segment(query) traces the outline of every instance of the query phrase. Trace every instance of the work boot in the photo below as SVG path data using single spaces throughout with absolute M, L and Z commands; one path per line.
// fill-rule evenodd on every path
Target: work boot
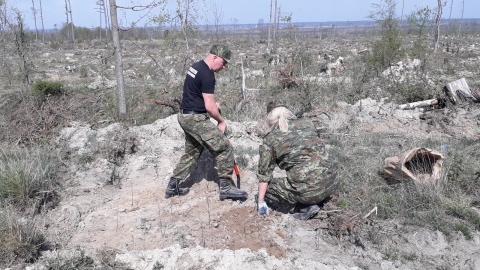
M 265 196 L 264 200 L 270 208 L 271 209 L 275 211 L 280 212 L 285 214 L 290 213 L 291 210 L 293 210 L 294 206 L 285 201 L 280 202 L 269 198 Z
M 293 214 L 293 217 L 300 220 L 307 220 L 314 216 L 319 212 L 320 208 L 318 205 L 314 204 L 312 205 L 306 205 L 296 208 L 297 212 Z
M 219 196 L 220 200 L 228 199 L 232 199 L 234 200 L 238 199 L 243 200 L 247 199 L 248 195 L 245 191 L 239 189 L 234 185 L 232 180 L 230 179 L 220 179 L 219 182 L 220 194 Z
M 178 184 L 178 181 L 173 178 L 170 178 L 170 180 L 167 186 L 165 193 L 165 199 L 178 195 L 181 196 L 185 195 L 189 193 L 189 188 L 180 188 Z

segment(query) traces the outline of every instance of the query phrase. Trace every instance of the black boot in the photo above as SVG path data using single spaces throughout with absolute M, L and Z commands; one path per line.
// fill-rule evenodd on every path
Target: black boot
M 319 212 L 320 208 L 318 205 L 314 204 L 310 205 L 302 205 L 296 208 L 296 213 L 293 214 L 293 217 L 300 220 L 307 220 L 314 216 Z
M 170 180 L 167 186 L 165 193 L 165 199 L 178 195 L 181 196 L 188 194 L 189 190 L 189 188 L 180 188 L 178 184 L 178 181 L 172 178 L 170 178 Z
M 272 210 L 286 214 L 290 213 L 295 207 L 295 205 L 292 205 L 285 201 L 281 202 L 265 197 L 264 200 L 267 204 Z
M 239 189 L 234 185 L 232 180 L 230 179 L 220 179 L 219 182 L 220 194 L 219 196 L 220 200 L 229 199 L 238 199 L 243 200 L 247 199 L 248 195 L 245 191 Z

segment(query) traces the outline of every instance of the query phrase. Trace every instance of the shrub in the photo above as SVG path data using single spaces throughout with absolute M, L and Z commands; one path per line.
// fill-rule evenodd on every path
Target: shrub
M 382 70 L 390 66 L 391 64 L 396 62 L 404 56 L 403 43 L 400 33 L 398 24 L 398 20 L 395 16 L 396 2 L 393 0 L 382 0 L 383 5 L 373 5 L 376 7 L 376 11 L 372 13 L 369 17 L 377 22 L 381 28 L 381 39 L 373 43 L 372 53 L 366 57 L 367 64 L 372 67 L 372 69 L 378 73 Z
M 59 82 L 55 82 L 43 81 L 42 80 L 35 82 L 32 86 L 32 91 L 33 95 L 38 96 L 43 98 L 44 97 L 52 95 L 59 95 L 63 93 L 63 84 Z
M 428 40 L 427 42 L 428 35 L 428 31 L 432 25 L 431 23 L 432 19 L 432 11 L 427 7 L 423 8 L 420 8 L 410 14 L 407 18 L 410 28 L 409 33 L 413 35 L 414 37 L 413 45 L 410 53 L 413 58 L 417 58 L 425 61 L 427 56 L 428 48 Z

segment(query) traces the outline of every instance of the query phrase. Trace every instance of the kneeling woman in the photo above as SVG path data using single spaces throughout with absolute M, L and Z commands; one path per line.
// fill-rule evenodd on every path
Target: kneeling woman
M 268 208 L 285 213 L 292 213 L 296 219 L 306 220 L 317 214 L 320 208 L 318 204 L 331 195 L 339 187 L 339 181 L 336 176 L 336 164 L 329 155 L 328 149 L 318 135 L 316 128 L 309 119 L 297 119 L 293 113 L 284 107 L 276 107 L 268 114 L 267 121 L 268 130 L 263 139 L 263 143 L 259 148 L 260 155 L 257 176 L 259 182 L 258 187 L 258 214 L 263 217 L 268 214 Z M 273 171 L 277 165 L 281 169 L 286 171 L 287 178 L 273 178 Z

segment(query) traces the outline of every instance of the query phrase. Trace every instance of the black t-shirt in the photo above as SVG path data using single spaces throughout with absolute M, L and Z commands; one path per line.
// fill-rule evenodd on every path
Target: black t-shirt
M 214 72 L 210 70 L 210 69 L 203 59 L 200 61 L 195 63 L 191 66 L 187 72 L 184 84 L 183 97 L 181 105 L 181 108 L 187 110 L 192 110 L 202 112 L 206 112 L 206 110 L 202 93 L 214 94 L 215 84 L 216 83 L 215 78 Z

